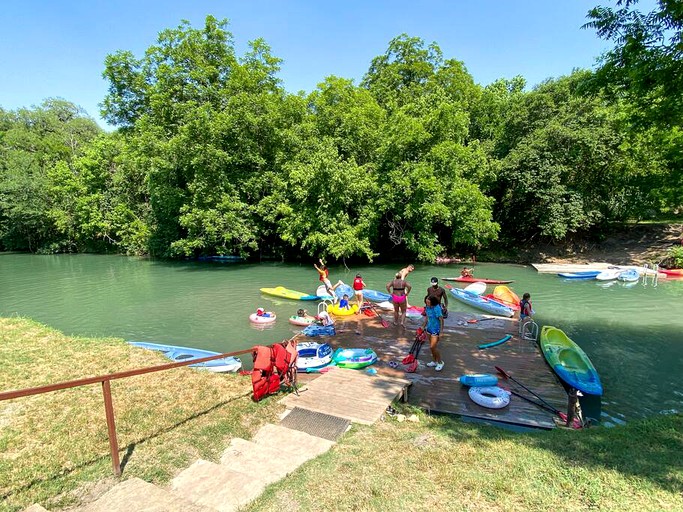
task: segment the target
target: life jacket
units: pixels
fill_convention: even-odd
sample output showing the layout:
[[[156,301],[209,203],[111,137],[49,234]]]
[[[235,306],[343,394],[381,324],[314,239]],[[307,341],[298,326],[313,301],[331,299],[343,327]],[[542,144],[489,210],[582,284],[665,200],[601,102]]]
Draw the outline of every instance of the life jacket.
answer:
[[[362,290],[363,288],[363,283],[362,278],[357,278],[354,278],[353,285],[353,289],[357,291]]]
[[[263,397],[279,392],[282,383],[288,386],[293,386],[296,392],[296,361],[298,354],[295,340],[289,340],[282,343],[277,343],[271,346],[256,346],[252,349],[253,363],[252,380],[253,400],[259,402]]]
[[[523,317],[528,316],[530,315],[526,312],[526,308],[528,304],[529,305],[529,309],[531,309],[530,305],[530,301],[526,299],[522,299],[520,302],[520,316]]]

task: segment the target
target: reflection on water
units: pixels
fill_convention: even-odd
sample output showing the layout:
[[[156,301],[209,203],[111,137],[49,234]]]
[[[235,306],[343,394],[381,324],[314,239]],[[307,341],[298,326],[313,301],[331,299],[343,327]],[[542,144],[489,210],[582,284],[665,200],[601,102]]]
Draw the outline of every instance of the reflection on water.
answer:
[[[263,264],[192,262],[169,263],[119,256],[71,255],[48,256],[0,254],[0,316],[27,316],[70,334],[117,337],[222,351],[231,351],[290,338],[301,329],[286,321],[301,307],[311,308],[310,304],[260,294],[259,288],[281,286],[313,294],[320,284],[312,261],[304,265],[271,263]],[[587,352],[600,374],[604,385],[603,418],[607,424],[619,424],[632,418],[683,410],[683,399],[677,378],[683,365],[683,280],[638,281],[630,284],[617,281],[573,280],[536,272],[533,268],[519,265],[476,264],[474,276],[516,280],[510,286],[520,295],[529,291],[539,325],[548,324],[561,328]],[[401,265],[330,267],[330,279],[350,283],[357,272],[361,272],[368,288],[382,291]],[[421,304],[431,277],[457,277],[460,265],[419,266],[407,278],[413,287],[410,303]],[[247,319],[259,306],[278,315],[275,324],[255,325]],[[475,312],[451,297],[449,310]]]

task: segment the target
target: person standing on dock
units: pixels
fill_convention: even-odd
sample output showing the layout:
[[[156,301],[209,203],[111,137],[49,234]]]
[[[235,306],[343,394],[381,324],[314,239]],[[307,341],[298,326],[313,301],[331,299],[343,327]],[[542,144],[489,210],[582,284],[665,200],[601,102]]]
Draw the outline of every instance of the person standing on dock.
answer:
[[[407,297],[411,289],[411,285],[400,276],[402,276],[401,272],[397,272],[394,279],[388,283],[387,282],[386,289],[391,295],[394,308],[394,325],[400,325],[405,328],[405,321],[407,309]]]
[[[447,318],[448,314],[448,296],[445,289],[439,286],[438,279],[437,277],[431,277],[431,286],[427,290],[427,296],[433,296],[437,298],[440,306],[442,310],[443,318]]]
[[[353,287],[355,298],[357,302],[358,306],[358,313],[360,313],[364,301],[363,290],[366,286],[362,279],[361,274],[357,273],[355,278],[353,282]]]
[[[436,371],[442,371],[444,364],[438,346],[440,335],[443,330],[443,316],[439,300],[434,296],[425,296],[425,316],[422,327],[428,334],[430,341],[430,348],[433,360],[426,365],[430,367],[434,367]]]

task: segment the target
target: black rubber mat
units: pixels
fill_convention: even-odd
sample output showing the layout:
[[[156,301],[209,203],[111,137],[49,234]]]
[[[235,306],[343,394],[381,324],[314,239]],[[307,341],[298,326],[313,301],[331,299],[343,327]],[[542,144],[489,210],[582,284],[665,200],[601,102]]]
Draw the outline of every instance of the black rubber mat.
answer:
[[[307,433],[311,435],[329,440],[334,441],[346,431],[350,423],[349,420],[326,414],[295,407],[281,422],[282,426]]]

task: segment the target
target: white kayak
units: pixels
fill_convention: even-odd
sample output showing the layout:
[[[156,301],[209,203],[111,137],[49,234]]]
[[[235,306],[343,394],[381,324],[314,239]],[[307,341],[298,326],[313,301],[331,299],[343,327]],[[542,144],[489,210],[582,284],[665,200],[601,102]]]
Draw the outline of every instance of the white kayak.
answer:
[[[477,295],[482,295],[485,291],[487,286],[486,283],[478,281],[471,284],[465,287],[464,290],[468,292],[473,293]]]

